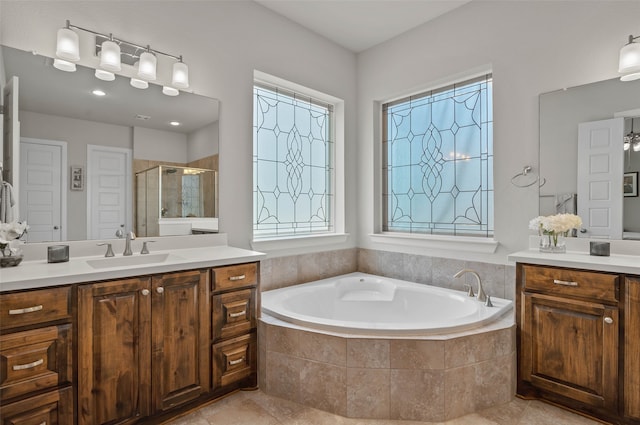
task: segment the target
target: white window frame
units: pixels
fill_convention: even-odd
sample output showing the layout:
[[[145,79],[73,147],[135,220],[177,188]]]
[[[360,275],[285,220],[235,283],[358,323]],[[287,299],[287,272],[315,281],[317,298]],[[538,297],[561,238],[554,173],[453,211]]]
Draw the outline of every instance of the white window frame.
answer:
[[[261,83],[279,87],[299,93],[333,105],[334,109],[334,162],[332,179],[334,198],[330,213],[333,221],[333,231],[322,233],[311,233],[307,235],[287,235],[257,238],[253,237],[253,227],[251,245],[253,249],[260,251],[285,250],[341,243],[346,241],[348,236],[345,232],[345,152],[344,144],[345,109],[343,100],[263,72],[254,69],[254,83]]]
[[[370,241],[382,245],[388,245],[391,249],[399,247],[403,249],[428,249],[478,253],[483,254],[491,254],[495,252],[499,244],[494,235],[490,237],[472,236],[438,235],[382,231],[384,218],[383,209],[388,207],[384,204],[383,193],[383,172],[382,168],[383,156],[383,105],[412,95],[438,89],[459,82],[494,73],[491,65],[483,65],[471,70],[446,77],[398,94],[392,97],[376,101],[375,108],[377,112],[374,124],[376,132],[375,137],[377,144],[374,161],[374,182],[375,204],[374,227],[373,232],[369,234]],[[494,192],[494,212],[495,210],[495,190]],[[495,77],[493,85],[495,89]]]

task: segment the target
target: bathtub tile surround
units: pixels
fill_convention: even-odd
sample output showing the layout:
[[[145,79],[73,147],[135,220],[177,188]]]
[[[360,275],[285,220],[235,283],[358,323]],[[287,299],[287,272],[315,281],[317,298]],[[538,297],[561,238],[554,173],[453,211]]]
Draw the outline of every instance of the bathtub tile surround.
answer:
[[[263,337],[259,340],[261,356],[265,356],[266,368],[261,370],[260,387],[267,394],[285,398],[301,404],[343,416],[356,418],[428,421],[443,421],[511,401],[515,392],[515,328],[510,317],[502,319],[484,328],[481,334],[470,331],[429,339],[414,336],[410,339],[362,338],[321,334],[268,317],[263,317],[259,329]]]
[[[464,291],[464,284],[471,284],[477,293],[475,278],[469,274],[459,279],[452,278],[455,273],[464,268],[471,268],[480,274],[486,292],[491,296],[513,300],[515,295],[515,266],[466,261],[393,252],[355,248],[349,249],[271,258],[261,261],[261,289],[265,291],[294,285],[358,271],[371,274]]]

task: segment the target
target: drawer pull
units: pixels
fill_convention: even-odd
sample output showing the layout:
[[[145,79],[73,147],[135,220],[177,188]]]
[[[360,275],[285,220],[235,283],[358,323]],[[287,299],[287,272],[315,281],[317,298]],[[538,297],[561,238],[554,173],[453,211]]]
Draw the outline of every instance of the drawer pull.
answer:
[[[17,309],[9,310],[9,315],[16,315],[34,312],[39,311],[43,309],[43,305],[36,305],[36,306],[19,309]]]
[[[566,286],[576,287],[578,286],[578,282],[572,281],[566,281],[554,279],[553,283],[557,285],[561,285]]]
[[[231,281],[235,281],[244,280],[246,277],[246,275],[244,274],[236,276],[230,276],[229,279]]]
[[[229,313],[229,317],[232,318],[234,318],[244,316],[246,315],[246,310],[243,310],[243,311],[235,313]]]
[[[605,317],[604,320],[604,322],[608,324],[612,324],[613,323],[613,319],[610,317]]]
[[[44,363],[44,359],[40,359],[33,362],[25,364],[12,366],[12,370],[16,371],[20,370],[24,370],[34,368]]]
[[[229,366],[231,366],[239,364],[244,362],[245,360],[245,358],[243,357],[241,358],[236,360],[232,360],[228,361]]]

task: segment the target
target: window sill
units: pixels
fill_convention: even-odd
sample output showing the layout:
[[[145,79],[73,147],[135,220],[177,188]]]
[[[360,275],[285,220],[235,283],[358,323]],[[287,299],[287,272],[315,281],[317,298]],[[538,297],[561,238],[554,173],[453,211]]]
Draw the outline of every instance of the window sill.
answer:
[[[266,251],[303,248],[314,246],[336,244],[346,242],[349,235],[348,233],[332,233],[330,234],[325,234],[298,236],[294,236],[283,238],[265,238],[251,241],[251,246],[253,250],[260,251]]]
[[[461,251],[490,254],[495,252],[499,243],[493,239],[487,238],[457,236],[435,235],[419,235],[388,233],[369,234],[372,241],[377,243],[393,245],[400,245],[424,248],[443,249],[455,251]]]

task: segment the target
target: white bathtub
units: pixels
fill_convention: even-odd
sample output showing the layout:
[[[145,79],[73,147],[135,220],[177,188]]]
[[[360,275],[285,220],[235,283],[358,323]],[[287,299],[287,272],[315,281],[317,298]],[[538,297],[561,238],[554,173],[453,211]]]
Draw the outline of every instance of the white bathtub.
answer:
[[[361,273],[353,273],[318,281],[270,291],[262,292],[262,312],[284,321],[312,328],[335,332],[365,335],[430,335],[456,332],[476,328],[496,320],[512,308],[512,301],[491,297],[494,307],[488,307],[463,292]]]

